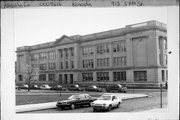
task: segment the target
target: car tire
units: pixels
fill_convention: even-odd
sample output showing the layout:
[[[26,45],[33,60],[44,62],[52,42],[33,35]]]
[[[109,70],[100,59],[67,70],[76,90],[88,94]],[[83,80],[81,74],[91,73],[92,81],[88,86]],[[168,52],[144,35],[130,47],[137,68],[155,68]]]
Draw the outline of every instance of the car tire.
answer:
[[[117,107],[118,109],[121,103],[120,102],[117,104]]]
[[[75,105],[73,104],[72,103],[70,107],[72,108],[70,109],[75,109]]]
[[[111,111],[112,107],[112,105],[108,105],[110,106],[106,109],[109,111]]]

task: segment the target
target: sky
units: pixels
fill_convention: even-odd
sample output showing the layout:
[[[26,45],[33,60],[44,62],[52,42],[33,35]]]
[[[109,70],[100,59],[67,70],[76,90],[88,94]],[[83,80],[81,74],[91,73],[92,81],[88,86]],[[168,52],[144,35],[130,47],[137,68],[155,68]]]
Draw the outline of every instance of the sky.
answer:
[[[14,31],[15,49],[17,47],[34,45],[54,41],[64,35],[70,36],[75,35],[83,35],[115,29],[125,27],[126,25],[138,23],[147,21],[152,20],[156,20],[163,23],[167,24],[167,7],[151,7],[137,8],[139,7],[131,8],[67,8],[38,8],[14,9]]]

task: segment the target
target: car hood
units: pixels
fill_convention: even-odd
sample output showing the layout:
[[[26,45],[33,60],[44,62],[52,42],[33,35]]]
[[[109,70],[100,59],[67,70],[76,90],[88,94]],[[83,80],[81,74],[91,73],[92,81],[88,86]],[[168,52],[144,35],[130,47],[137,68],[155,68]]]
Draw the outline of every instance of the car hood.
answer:
[[[109,100],[96,100],[92,103],[97,104],[110,103],[112,102]]]

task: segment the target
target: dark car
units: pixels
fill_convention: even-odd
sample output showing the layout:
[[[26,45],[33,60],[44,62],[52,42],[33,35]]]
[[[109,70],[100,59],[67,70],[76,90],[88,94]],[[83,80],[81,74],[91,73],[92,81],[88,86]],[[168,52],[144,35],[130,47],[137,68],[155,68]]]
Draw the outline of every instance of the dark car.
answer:
[[[57,86],[53,86],[52,85],[51,90],[57,90],[66,91],[66,88],[60,85],[55,85]]]
[[[32,85],[31,84],[30,89],[37,89],[35,90],[40,89],[40,86],[36,85]]]
[[[20,90],[21,90],[21,87],[17,86],[15,86],[15,89]]]
[[[94,85],[86,87],[85,86],[85,91],[89,91],[102,92],[102,89]]]
[[[122,85],[118,84],[113,84],[115,85],[111,85],[106,88],[106,91],[109,92],[119,92],[126,93],[127,88],[126,87],[122,87]]]
[[[87,94],[80,94],[78,95],[73,95],[68,98],[68,100],[58,101],[56,105],[58,107],[62,109],[66,109],[64,108],[68,107],[72,109],[75,109],[77,107],[83,107],[85,105],[91,106],[91,103],[95,100],[97,99],[93,97],[92,97]]]
[[[68,86],[68,90],[73,91],[83,91],[85,89],[81,87],[77,84],[72,85]]]

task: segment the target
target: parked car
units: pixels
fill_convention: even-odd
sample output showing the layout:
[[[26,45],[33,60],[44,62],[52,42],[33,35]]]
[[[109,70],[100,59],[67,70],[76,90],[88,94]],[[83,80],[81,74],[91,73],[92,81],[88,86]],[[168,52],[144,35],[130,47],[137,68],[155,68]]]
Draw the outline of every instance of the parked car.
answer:
[[[74,109],[79,106],[80,107],[84,106],[85,105],[91,106],[91,101],[92,103],[95,99],[96,101],[96,98],[89,96],[91,95],[85,94],[76,94],[78,95],[74,95],[70,96],[67,100],[58,101],[56,105],[58,107],[62,109],[66,108],[67,107],[72,108],[70,109]]]
[[[60,85],[54,85],[56,86],[52,86],[51,89],[52,90],[57,90],[66,91],[66,88]]]
[[[83,91],[85,89],[81,87],[77,84],[72,85],[68,86],[68,90],[73,91]]]
[[[94,111],[101,110],[106,110],[110,111],[111,109],[115,107],[118,108],[122,102],[122,99],[119,98],[115,95],[110,95],[106,94],[108,95],[103,95],[98,98],[98,99],[93,102],[92,102],[91,106],[92,106]]]
[[[89,91],[102,92],[102,88],[100,88],[94,85],[86,87],[85,86],[85,91]]]
[[[30,89],[40,89],[40,86],[36,85],[32,85],[31,84]]]
[[[15,89],[20,90],[21,88],[20,87],[16,85],[15,88]]]
[[[41,88],[40,89],[46,90],[50,90],[52,88],[48,85],[43,85],[39,87]]]
[[[106,88],[106,91],[109,92],[121,92],[126,93],[127,88],[122,86],[123,85],[117,84],[113,84],[115,85],[111,85]]]
[[[28,85],[26,83],[25,85],[19,86],[19,89],[28,89]]]

